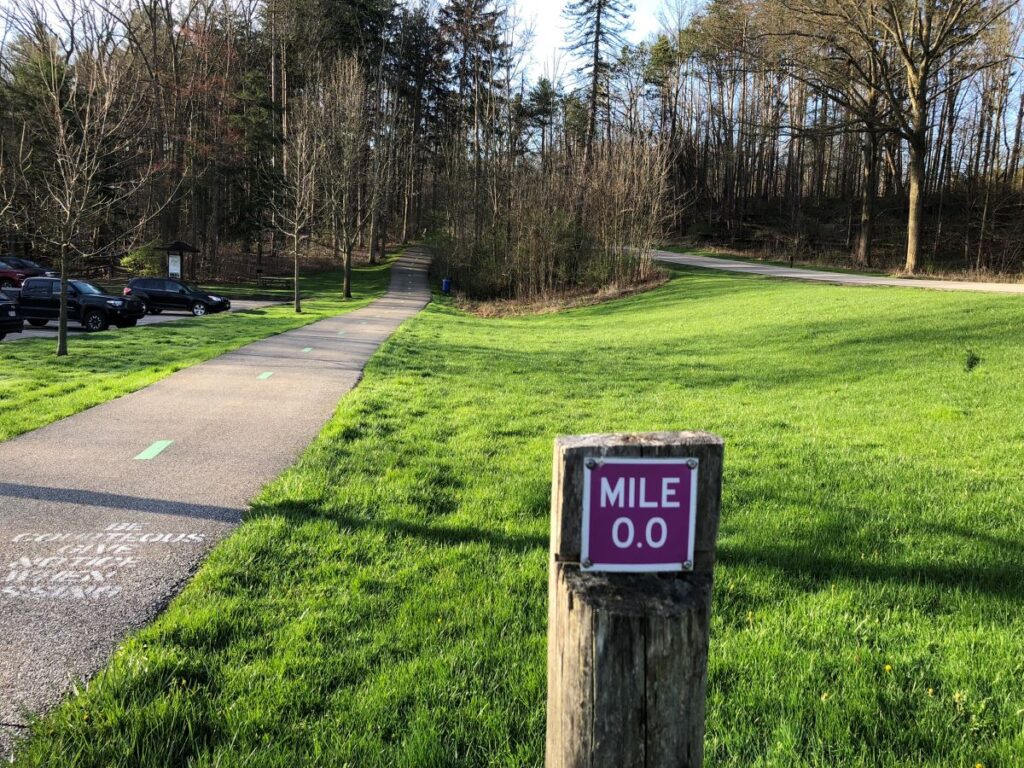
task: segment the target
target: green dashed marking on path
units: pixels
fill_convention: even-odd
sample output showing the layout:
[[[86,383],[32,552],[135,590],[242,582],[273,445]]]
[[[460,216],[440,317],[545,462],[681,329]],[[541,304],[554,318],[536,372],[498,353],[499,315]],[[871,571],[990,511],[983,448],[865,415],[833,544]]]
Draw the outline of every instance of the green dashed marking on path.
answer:
[[[265,380],[270,378],[274,374],[270,370],[265,372],[261,373],[256,378],[260,380]]]
[[[135,460],[149,460],[154,458],[157,456],[173,443],[173,440],[158,440],[153,443],[147,448],[145,450],[134,457]]]
[[[306,347],[302,349],[302,352],[307,353],[312,351],[314,349],[311,347]]]
[[[340,336],[342,336],[346,334],[346,331],[344,330],[340,330],[342,331],[338,331],[337,335]]]

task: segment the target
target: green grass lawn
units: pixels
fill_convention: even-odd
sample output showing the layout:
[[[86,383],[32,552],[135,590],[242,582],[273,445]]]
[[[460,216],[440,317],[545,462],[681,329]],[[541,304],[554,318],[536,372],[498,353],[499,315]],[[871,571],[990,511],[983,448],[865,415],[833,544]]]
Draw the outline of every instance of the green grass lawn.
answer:
[[[556,315],[482,320],[437,303],[402,328],[371,361],[364,380],[297,465],[266,489],[238,531],[218,547],[193,581],[154,624],[128,640],[88,689],[36,724],[18,765],[131,766],[538,766],[543,760],[547,543],[552,439],[565,433],[696,428],[716,431],[727,439],[722,522],[713,611],[706,751],[708,767],[807,766],[1019,766],[1024,749],[1024,368],[1021,301],[1013,297],[832,286],[679,269],[669,284],[648,294]]]
[[[69,337],[69,357],[55,358],[56,339],[43,338],[0,343],[0,441],[141,388],[171,373],[235,349],[253,341],[366,305],[387,290],[389,267],[381,266],[353,271],[353,301],[341,301],[341,272],[320,273],[303,280],[303,314],[297,315],[290,304],[245,312],[219,314],[176,322]]]

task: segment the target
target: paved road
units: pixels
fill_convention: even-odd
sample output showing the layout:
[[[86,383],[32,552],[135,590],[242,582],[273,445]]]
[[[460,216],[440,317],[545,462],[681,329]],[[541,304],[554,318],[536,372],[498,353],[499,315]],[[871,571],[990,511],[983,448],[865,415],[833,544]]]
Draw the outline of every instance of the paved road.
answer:
[[[842,273],[796,268],[702,256],[694,254],[684,254],[655,250],[654,257],[661,261],[688,266],[799,280],[825,282],[834,284],[908,287],[938,290],[1024,294],[1024,283],[968,282],[962,281],[896,278],[848,273]]]
[[[57,322],[53,322],[39,329],[26,324],[22,333],[8,335],[3,343],[12,342],[35,338],[57,338]],[[202,321],[202,318],[195,318],[189,313],[172,313],[164,312],[158,315],[147,315],[139,320],[138,325],[149,325],[186,320]],[[232,300],[231,312],[237,312],[264,308],[282,302],[270,301],[242,300]],[[70,321],[68,325],[69,335],[77,335],[87,333],[76,322]],[[120,330],[112,326],[111,330],[115,332]]]
[[[86,678],[101,667],[124,636],[153,618],[196,569],[208,551],[237,525],[250,497],[292,463],[331,416],[340,397],[355,386],[369,357],[402,322],[417,313],[429,300],[426,256],[412,253],[393,264],[390,292],[368,307],[254,343],[236,351],[179,372],[147,388],[0,444],[0,557],[6,568],[0,581],[0,724],[0,755],[23,724],[25,711],[42,712],[59,701],[76,678]]]

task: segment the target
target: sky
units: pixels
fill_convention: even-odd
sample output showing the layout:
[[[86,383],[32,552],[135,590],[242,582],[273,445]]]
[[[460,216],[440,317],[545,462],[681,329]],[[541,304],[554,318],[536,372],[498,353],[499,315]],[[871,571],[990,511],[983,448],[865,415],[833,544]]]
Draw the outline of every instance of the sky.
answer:
[[[567,74],[570,67],[568,54],[564,51],[568,23],[561,15],[567,0],[514,0],[515,7],[522,20],[533,28],[532,63],[529,71],[533,76]],[[632,16],[632,28],[627,34],[628,41],[635,43],[642,41],[659,28],[658,16],[664,4],[664,0],[633,0],[635,10]]]

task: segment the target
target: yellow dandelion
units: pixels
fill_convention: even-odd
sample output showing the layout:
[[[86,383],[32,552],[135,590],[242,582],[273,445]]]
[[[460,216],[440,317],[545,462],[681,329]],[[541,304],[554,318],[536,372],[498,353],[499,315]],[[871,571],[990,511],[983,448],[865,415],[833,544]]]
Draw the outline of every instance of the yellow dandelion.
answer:
[[[892,671],[892,666],[889,664],[885,664],[884,667],[884,671],[888,673]]]
[[[961,704],[965,701],[965,695],[960,691],[956,691],[953,696],[954,703]]]
[[[975,768],[984,768],[983,764],[979,762],[977,762],[974,767]]]
[[[934,689],[932,688],[928,688],[927,691],[928,696],[934,696]]]
[[[821,701],[823,702],[827,702],[831,695],[827,692],[823,692],[821,696]]]

